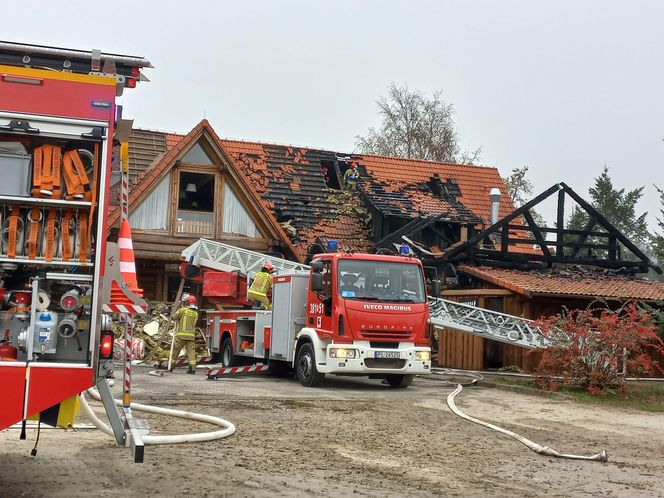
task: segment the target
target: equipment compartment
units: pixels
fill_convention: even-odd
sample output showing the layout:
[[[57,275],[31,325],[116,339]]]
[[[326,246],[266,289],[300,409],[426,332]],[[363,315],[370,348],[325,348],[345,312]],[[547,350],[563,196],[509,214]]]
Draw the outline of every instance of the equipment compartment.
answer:
[[[12,153],[5,150],[9,147],[0,141],[0,173],[2,180],[0,183],[0,195],[6,195],[24,197],[29,197],[30,193],[30,178],[32,155],[25,153]],[[17,142],[9,142],[6,144],[16,144],[21,145]]]

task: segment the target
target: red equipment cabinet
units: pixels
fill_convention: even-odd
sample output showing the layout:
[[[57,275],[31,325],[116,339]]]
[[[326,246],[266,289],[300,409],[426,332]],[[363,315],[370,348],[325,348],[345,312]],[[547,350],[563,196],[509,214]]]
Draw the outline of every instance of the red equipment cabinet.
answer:
[[[0,332],[9,337],[6,344],[17,350],[16,359],[0,357],[0,385],[4,392],[3,408],[0,412],[0,429],[40,412],[94,385],[97,377],[102,306],[100,289],[103,281],[113,137],[119,112],[114,100],[125,86],[133,86],[140,74],[128,66],[151,67],[145,59],[65,49],[0,42],[0,159],[4,177],[0,190],[0,225],[5,236],[0,241],[0,279],[14,282],[20,288],[0,289],[2,294],[17,295],[22,299],[0,301]],[[79,301],[73,304],[61,298],[75,288],[80,293]],[[133,83],[127,83],[132,73],[135,77]],[[62,302],[70,303],[66,310]]]

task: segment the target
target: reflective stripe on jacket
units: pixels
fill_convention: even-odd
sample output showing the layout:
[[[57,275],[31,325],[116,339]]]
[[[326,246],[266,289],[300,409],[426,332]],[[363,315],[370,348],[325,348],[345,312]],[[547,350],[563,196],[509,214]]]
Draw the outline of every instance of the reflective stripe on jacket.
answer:
[[[176,313],[176,319],[179,319],[178,325],[176,331],[176,336],[180,337],[184,339],[188,338],[193,339],[195,338],[195,328],[198,321],[198,313],[195,309],[189,308],[180,308]]]
[[[262,296],[266,296],[268,291],[272,286],[272,277],[269,273],[261,271],[257,273],[250,287],[249,292]]]

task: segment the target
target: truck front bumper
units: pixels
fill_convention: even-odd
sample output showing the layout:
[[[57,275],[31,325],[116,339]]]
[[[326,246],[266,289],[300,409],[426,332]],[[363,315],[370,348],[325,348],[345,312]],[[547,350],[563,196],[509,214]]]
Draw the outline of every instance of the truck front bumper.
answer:
[[[410,343],[401,343],[398,349],[377,348],[371,347],[368,342],[358,341],[352,344],[328,344],[325,350],[325,363],[317,362],[317,368],[320,373],[369,375],[378,374],[400,374],[413,375],[430,373],[431,366],[430,355],[430,347],[417,347]],[[340,353],[347,355],[346,357],[339,357]]]

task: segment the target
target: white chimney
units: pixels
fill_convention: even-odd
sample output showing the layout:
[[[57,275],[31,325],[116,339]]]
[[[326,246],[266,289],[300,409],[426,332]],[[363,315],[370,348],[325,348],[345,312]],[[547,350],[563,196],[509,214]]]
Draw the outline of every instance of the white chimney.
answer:
[[[491,206],[491,225],[495,224],[499,219],[499,209],[500,203],[501,193],[499,188],[494,187],[490,191],[489,197],[490,197],[492,205]]]

